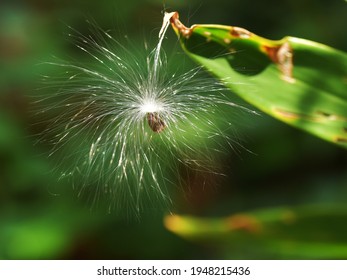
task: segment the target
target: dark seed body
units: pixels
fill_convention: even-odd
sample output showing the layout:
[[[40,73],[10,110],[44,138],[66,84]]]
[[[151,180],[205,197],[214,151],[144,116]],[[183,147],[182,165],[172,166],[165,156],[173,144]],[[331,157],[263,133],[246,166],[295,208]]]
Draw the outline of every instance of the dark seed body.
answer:
[[[150,112],[152,113],[147,113],[147,118],[149,127],[155,132],[158,133],[162,132],[166,127],[166,125],[164,121],[160,118],[159,114],[155,112]]]

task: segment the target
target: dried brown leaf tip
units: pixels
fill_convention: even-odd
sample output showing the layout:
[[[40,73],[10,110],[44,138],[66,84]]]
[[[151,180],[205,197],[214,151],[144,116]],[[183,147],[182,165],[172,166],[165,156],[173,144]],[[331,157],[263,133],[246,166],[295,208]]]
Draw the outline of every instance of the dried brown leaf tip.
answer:
[[[192,28],[189,28],[184,25],[179,19],[179,14],[176,12],[172,12],[171,15],[170,21],[174,29],[180,33],[178,34],[180,34],[186,38],[189,38],[192,32]]]

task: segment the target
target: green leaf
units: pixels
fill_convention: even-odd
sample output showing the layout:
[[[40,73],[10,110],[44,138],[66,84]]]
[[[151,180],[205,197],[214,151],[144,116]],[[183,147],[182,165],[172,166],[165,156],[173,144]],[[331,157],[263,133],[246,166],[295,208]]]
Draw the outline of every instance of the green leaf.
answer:
[[[270,258],[321,259],[338,259],[347,257],[347,228],[344,222],[347,217],[347,208],[343,205],[309,205],[289,208],[284,207],[234,214],[226,217],[216,218],[206,218],[190,216],[167,216],[165,220],[166,228],[185,239],[197,243],[201,243],[227,258],[251,258]]]
[[[179,37],[183,50],[195,61],[206,68],[214,75],[225,83],[230,90],[264,112],[284,122],[308,132],[316,136],[341,146],[347,149],[347,54],[343,52],[318,43],[293,37],[286,37],[281,40],[273,41],[258,36],[242,28],[222,25],[194,25],[189,28],[185,27],[178,19],[178,14],[174,12],[171,21],[172,26]]]

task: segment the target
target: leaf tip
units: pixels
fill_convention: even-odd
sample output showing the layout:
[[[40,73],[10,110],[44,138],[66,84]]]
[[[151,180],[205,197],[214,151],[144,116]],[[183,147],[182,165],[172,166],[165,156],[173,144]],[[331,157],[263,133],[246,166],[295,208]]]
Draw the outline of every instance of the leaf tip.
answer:
[[[169,14],[171,14],[170,21],[173,28],[176,33],[181,35],[187,38],[189,38],[191,34],[192,30],[192,28],[189,28],[184,25],[179,19],[179,15],[178,12],[173,12]]]

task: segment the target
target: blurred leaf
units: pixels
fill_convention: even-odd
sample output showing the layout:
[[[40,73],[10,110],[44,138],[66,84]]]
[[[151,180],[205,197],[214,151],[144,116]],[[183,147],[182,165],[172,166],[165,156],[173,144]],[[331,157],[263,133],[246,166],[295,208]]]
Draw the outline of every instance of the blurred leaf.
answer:
[[[169,230],[186,239],[196,242],[206,244],[219,251],[227,258],[255,258],[259,257],[266,258],[312,258],[316,259],[327,258],[347,258],[347,244],[345,238],[347,234],[347,227],[345,221],[347,217],[347,208],[343,206],[315,205],[290,208],[276,208],[236,214],[223,218],[202,218],[190,216],[166,216],[165,225]]]
[[[231,90],[253,105],[270,115],[280,120],[347,149],[347,54],[319,43],[292,37],[287,37],[278,41],[272,41],[258,36],[242,28],[219,25],[194,25],[190,28],[185,27],[178,19],[178,14],[174,13],[171,19],[173,28],[180,38],[181,45],[185,52],[197,62],[205,67],[213,74],[223,81]]]

